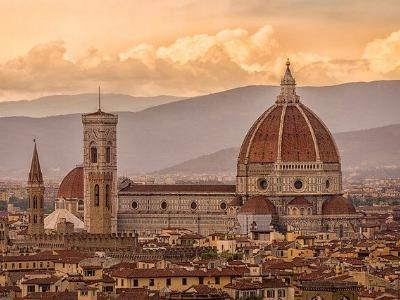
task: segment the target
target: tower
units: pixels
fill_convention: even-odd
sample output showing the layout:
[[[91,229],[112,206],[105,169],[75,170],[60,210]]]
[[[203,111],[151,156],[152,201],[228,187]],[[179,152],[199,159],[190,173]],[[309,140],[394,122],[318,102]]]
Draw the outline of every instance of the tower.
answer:
[[[82,115],[83,128],[84,150],[84,221],[86,230],[90,233],[97,234],[108,234],[116,231],[116,216],[117,172],[116,133],[116,128],[118,121],[118,115],[107,113],[102,111],[100,105],[100,90],[99,92],[99,108],[97,112]]]
[[[43,178],[42,174],[37,150],[36,142],[34,139],[34,147],[32,160],[31,164],[31,168],[29,174],[27,186],[28,198],[28,234],[33,235],[44,233],[44,193],[44,189]]]

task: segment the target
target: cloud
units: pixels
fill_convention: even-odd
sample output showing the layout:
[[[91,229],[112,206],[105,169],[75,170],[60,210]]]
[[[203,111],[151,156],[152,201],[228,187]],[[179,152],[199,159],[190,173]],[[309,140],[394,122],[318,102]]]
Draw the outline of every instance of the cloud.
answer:
[[[74,59],[69,58],[67,48],[63,41],[56,41],[35,46],[25,55],[0,64],[0,96],[3,100],[13,97],[29,96],[58,93],[75,93],[91,91],[100,83],[105,91],[138,95],[156,95],[160,94],[191,95],[206,93],[252,84],[278,84],[283,71],[286,58],[290,56],[296,78],[300,84],[311,85],[322,85],[353,81],[387,79],[399,74],[400,58],[400,31],[392,33],[386,38],[372,41],[366,45],[362,57],[351,60],[338,59],[314,52],[289,52],[282,49],[277,40],[273,29],[270,25],[266,25],[251,33],[244,28],[224,29],[214,34],[201,34],[179,38],[170,44],[158,46],[144,43],[133,45],[120,53],[102,53],[101,49],[90,48],[85,55]]]
[[[381,39],[377,39],[368,43],[365,48],[362,57],[369,62],[370,67],[372,71],[379,73],[389,73],[399,69],[400,65],[400,30],[390,34],[388,37]]]

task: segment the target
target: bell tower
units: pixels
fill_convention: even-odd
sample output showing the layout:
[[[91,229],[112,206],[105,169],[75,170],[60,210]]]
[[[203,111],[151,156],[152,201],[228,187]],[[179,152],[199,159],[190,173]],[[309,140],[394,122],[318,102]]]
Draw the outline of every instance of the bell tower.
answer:
[[[36,144],[36,140],[34,140],[34,147],[30,171],[27,184],[28,200],[28,234],[35,235],[44,233],[44,189],[45,191],[43,180],[38,154]]]
[[[83,128],[84,156],[84,221],[87,232],[94,234],[108,234],[116,232],[116,212],[117,206],[116,202],[117,194],[117,176],[116,129],[118,121],[118,116],[114,114],[103,112],[100,105],[100,88],[99,91],[99,107],[97,112],[82,115]]]

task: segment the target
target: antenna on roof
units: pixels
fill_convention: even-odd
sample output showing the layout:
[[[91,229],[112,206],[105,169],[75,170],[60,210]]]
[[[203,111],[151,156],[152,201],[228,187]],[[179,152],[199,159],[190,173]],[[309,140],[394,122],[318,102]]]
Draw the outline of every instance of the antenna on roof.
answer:
[[[100,90],[100,86],[99,84],[98,91],[98,109],[99,113],[101,110],[101,103]]]

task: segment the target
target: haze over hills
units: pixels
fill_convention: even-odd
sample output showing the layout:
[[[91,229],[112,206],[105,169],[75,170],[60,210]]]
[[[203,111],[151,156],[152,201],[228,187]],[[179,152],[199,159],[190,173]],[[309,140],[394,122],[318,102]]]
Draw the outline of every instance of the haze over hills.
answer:
[[[97,108],[98,104],[98,94],[90,94],[64,95],[53,95],[31,100],[12,101],[0,102],[0,117],[11,116],[19,116],[40,117],[90,112]],[[183,99],[183,97],[167,96],[143,97],[137,97],[121,94],[101,94],[101,104],[103,109],[107,111],[125,111],[136,112],[154,106],[165,104]]]
[[[385,167],[389,169],[396,167],[400,169],[400,124],[370,129],[333,134],[340,151],[343,168],[348,173],[357,169],[368,170],[376,168]],[[181,163],[156,172],[158,174],[180,174],[184,175],[205,174],[235,173],[238,154],[241,147],[232,147],[193,159]]]
[[[200,156],[240,145],[247,131],[259,115],[274,102],[278,93],[278,87],[264,86],[249,86],[161,105],[137,112],[119,112],[118,137],[119,175],[129,175],[152,172],[166,168]],[[0,176],[18,177],[26,176],[30,162],[32,149],[32,137],[37,136],[41,163],[46,176],[64,176],[69,170],[82,161],[82,127],[80,114],[40,118],[16,117],[0,118]],[[382,81],[367,83],[352,83],[327,87],[306,87],[297,89],[302,101],[321,117],[332,132],[351,131],[400,123],[400,100],[400,81]],[[343,147],[344,169],[352,162],[362,165],[366,162],[362,157],[348,156],[345,152],[370,151],[371,155],[390,157],[388,162],[397,163],[398,158],[396,150],[398,138],[388,138],[388,133],[377,132],[373,139],[359,131],[360,138],[357,143],[354,137],[344,139],[351,144]],[[357,133],[344,133],[338,136],[338,144],[342,135]],[[349,161],[345,157],[352,157]],[[382,145],[388,148],[383,150]],[[389,156],[391,150],[393,155]]]

